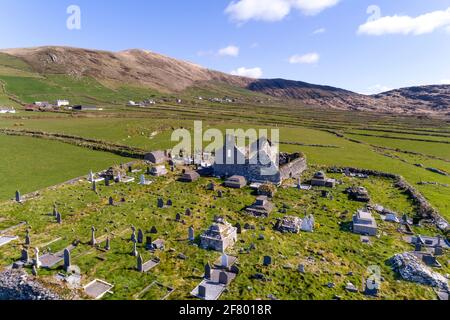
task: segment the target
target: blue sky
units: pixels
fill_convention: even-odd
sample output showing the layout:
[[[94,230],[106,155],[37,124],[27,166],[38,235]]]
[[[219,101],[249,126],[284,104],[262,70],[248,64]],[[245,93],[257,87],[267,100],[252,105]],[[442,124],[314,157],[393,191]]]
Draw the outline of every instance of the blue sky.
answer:
[[[25,47],[47,45],[62,45],[115,51],[133,48],[147,49],[177,58],[191,61],[209,68],[227,72],[267,78],[284,78],[336,86],[355,91],[366,93],[413,85],[450,83],[450,0],[219,0],[134,0],[122,1],[92,0],[0,0],[0,48]],[[66,11],[69,5],[78,5],[81,10],[81,30],[70,30],[65,26],[69,15]],[[377,5],[381,14],[370,21],[367,10],[370,5]]]

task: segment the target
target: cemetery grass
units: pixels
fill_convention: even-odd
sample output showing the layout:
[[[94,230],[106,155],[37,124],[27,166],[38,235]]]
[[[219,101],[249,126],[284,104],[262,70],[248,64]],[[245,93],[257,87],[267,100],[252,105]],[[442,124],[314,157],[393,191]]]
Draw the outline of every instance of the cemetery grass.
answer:
[[[42,191],[39,197],[21,204],[5,201],[0,208],[0,230],[25,221],[31,229],[32,245],[56,252],[78,239],[82,242],[72,253],[72,263],[80,267],[84,284],[98,278],[114,284],[113,295],[106,295],[104,299],[142,299],[155,300],[163,298],[161,290],[150,290],[140,298],[135,296],[154,281],[176,289],[167,299],[192,299],[189,294],[201,280],[205,263],[212,263],[220,257],[220,253],[204,250],[187,242],[187,227],[194,226],[197,237],[195,243],[199,243],[199,234],[207,229],[216,215],[223,215],[229,223],[254,224],[256,229],[243,232],[228,253],[238,257],[238,265],[241,272],[224,293],[221,299],[267,299],[272,295],[279,299],[331,299],[336,295],[346,299],[370,299],[360,293],[347,293],[343,287],[350,281],[361,290],[369,265],[380,265],[384,279],[380,299],[434,299],[435,295],[431,288],[399,280],[387,262],[394,254],[412,249],[396,230],[396,226],[383,221],[376,215],[381,237],[371,239],[371,244],[362,244],[359,236],[352,233],[346,228],[353,214],[362,204],[349,201],[343,190],[350,185],[365,185],[373,197],[373,201],[399,213],[413,215],[415,207],[405,195],[393,187],[391,180],[376,178],[361,180],[334,175],[335,178],[343,179],[344,184],[332,190],[333,200],[321,198],[319,188],[306,192],[291,188],[280,188],[274,199],[275,211],[269,219],[250,218],[240,210],[254,202],[254,196],[250,189],[235,190],[220,187],[225,197],[214,199],[216,192],[205,190],[210,181],[221,183],[217,179],[203,178],[194,183],[185,184],[175,181],[180,172],[158,179],[150,186],[140,186],[135,183],[107,186],[99,185],[97,195],[92,191],[90,184],[85,181],[51,190]],[[140,228],[155,240],[159,238],[166,240],[166,251],[150,254],[139,244],[138,249],[145,261],[155,257],[161,260],[160,264],[144,275],[135,271],[136,259],[130,255],[132,247],[130,240],[131,225]],[[306,214],[314,214],[317,225],[314,233],[282,234],[273,230],[275,219],[286,215],[277,212],[285,204],[288,208],[287,214],[302,217]],[[18,260],[26,226],[14,230],[21,240],[0,248],[0,261],[6,265]],[[100,248],[104,246],[105,236],[110,234],[112,250],[107,252],[89,246],[90,226],[95,226]],[[50,270],[39,269],[40,279],[53,283],[55,274],[62,271],[60,265]],[[51,213],[54,202],[63,216],[63,225],[57,225]],[[157,209],[157,197],[173,200],[174,207]],[[185,224],[175,221],[175,214],[184,212],[188,207],[192,210],[193,216],[182,215]],[[436,231],[433,227],[425,225],[414,231],[435,236]],[[443,265],[441,273],[449,273],[448,254],[438,259]],[[117,201],[123,196],[127,201],[113,207],[108,205],[109,195]],[[269,267],[262,267],[262,258],[266,255],[272,256],[274,263]],[[263,273],[268,281],[264,282],[249,278],[256,273]],[[298,264],[305,264],[306,274],[297,271]],[[153,225],[158,230],[156,235],[147,233]],[[246,252],[251,244],[255,244],[257,249]],[[311,168],[304,176],[311,176],[315,168]],[[178,259],[178,254],[185,254],[187,260]],[[334,282],[335,287],[331,289],[325,285]],[[258,240],[261,234],[265,240]]]

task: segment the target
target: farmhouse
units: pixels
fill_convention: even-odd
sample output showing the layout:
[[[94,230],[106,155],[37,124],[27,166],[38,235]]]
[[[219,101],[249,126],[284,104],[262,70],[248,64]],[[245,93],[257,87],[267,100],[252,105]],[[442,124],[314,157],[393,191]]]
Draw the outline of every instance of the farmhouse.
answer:
[[[374,218],[370,212],[365,210],[358,210],[356,214],[353,217],[353,232],[358,234],[374,236],[377,234],[377,226],[376,222]]]
[[[145,160],[150,162],[154,164],[161,164],[165,162],[167,158],[165,152],[160,150],[158,151],[151,152],[145,155],[144,158]]]
[[[229,178],[224,182],[224,186],[228,187],[233,188],[239,189],[245,187],[247,184],[245,177],[236,175]]]
[[[56,100],[56,106],[61,107],[65,106],[69,106],[70,104],[71,103],[67,100]]]
[[[0,114],[7,114],[7,113],[11,114],[15,114],[16,112],[17,111],[13,108],[0,107]]]
[[[216,149],[215,156],[215,161],[213,167],[215,176],[222,177],[241,176],[251,183],[259,182],[260,183],[268,183],[279,184],[285,179],[291,178],[300,174],[306,169],[306,158],[300,153],[290,154],[279,154],[277,148],[268,140],[264,136],[246,148],[237,145],[235,135],[227,135],[225,144],[223,147]]]
[[[232,226],[232,225],[221,218],[217,218],[215,222],[211,225],[209,229],[204,232],[200,237],[201,241],[201,247],[205,249],[211,249],[217,251],[224,252],[229,246],[233,246],[237,239],[237,228]]]

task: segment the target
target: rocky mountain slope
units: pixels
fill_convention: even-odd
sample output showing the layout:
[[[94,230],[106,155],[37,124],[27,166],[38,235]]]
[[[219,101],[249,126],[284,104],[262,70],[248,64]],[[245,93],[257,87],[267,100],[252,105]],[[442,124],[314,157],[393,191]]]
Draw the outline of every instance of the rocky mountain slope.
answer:
[[[19,58],[28,64],[33,71],[42,74],[65,74],[75,77],[92,77],[103,83],[114,83],[144,86],[163,92],[179,92],[194,86],[206,86],[211,83],[221,83],[280,98],[294,100],[306,105],[317,106],[323,106],[337,109],[381,112],[435,114],[450,114],[450,85],[414,87],[395,90],[371,96],[363,95],[346,90],[328,86],[316,85],[298,81],[279,79],[256,79],[234,76],[202,67],[192,63],[175,59],[148,51],[135,49],[118,52],[113,52],[63,47],[38,47],[34,48],[1,50],[0,52]]]

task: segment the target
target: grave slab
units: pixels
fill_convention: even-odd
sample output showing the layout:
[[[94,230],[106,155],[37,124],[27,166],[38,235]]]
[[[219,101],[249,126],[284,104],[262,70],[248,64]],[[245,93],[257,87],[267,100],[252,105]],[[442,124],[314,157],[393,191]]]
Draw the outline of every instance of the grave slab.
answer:
[[[16,236],[1,236],[0,239],[0,247],[1,247],[9,243],[18,239],[18,237]]]
[[[96,300],[100,299],[114,287],[113,285],[106,282],[102,280],[96,279],[84,287],[85,294]]]

